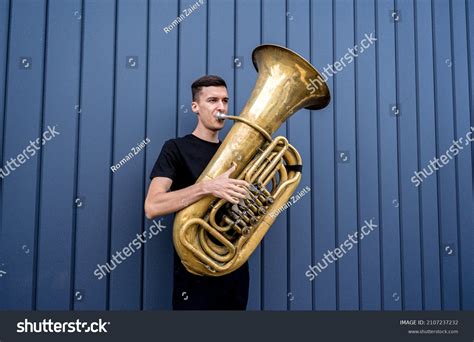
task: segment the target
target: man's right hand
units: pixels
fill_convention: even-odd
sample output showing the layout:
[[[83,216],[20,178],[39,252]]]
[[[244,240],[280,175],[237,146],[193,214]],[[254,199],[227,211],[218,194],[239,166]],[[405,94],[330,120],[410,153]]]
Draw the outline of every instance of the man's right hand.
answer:
[[[235,204],[239,203],[239,199],[244,199],[249,197],[249,190],[250,184],[243,180],[238,180],[229,177],[235,170],[237,165],[234,161],[232,167],[222,174],[212,180],[204,181],[203,184],[206,193],[208,193],[216,197],[227,200],[227,201]]]

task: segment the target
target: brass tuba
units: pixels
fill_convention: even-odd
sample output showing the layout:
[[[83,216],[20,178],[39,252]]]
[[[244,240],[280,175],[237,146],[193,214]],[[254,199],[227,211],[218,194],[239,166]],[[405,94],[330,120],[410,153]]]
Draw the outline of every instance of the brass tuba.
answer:
[[[236,204],[211,196],[205,197],[178,212],[174,220],[173,237],[175,248],[182,262],[188,271],[197,275],[220,276],[232,272],[238,268],[249,258],[264,236],[277,216],[278,211],[287,201],[298,185],[301,177],[302,160],[296,149],[282,136],[272,139],[271,135],[294,113],[303,107],[312,110],[324,108],[330,102],[330,94],[328,88],[315,68],[301,56],[286,48],[275,45],[262,45],[255,48],[252,55],[253,63],[259,74],[253,91],[240,116],[228,116],[220,113],[220,118],[228,118],[236,121],[214,156],[196,182],[213,179],[228,170],[235,161],[237,165],[233,178],[243,179],[251,184],[250,197]],[[309,84],[313,85],[313,92],[309,91]]]

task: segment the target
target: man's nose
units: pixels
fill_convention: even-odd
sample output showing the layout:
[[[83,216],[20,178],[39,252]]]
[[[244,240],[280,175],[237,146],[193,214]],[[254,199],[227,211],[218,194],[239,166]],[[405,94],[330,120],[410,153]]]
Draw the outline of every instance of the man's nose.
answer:
[[[226,106],[226,103],[224,101],[220,100],[219,102],[218,100],[218,109],[221,110],[225,110]]]

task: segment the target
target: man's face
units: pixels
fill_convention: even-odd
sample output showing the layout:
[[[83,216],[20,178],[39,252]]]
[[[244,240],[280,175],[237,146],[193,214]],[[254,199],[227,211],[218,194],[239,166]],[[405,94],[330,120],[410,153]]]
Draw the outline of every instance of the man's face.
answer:
[[[225,121],[216,119],[215,116],[217,112],[219,112],[227,114],[228,108],[228,95],[226,87],[220,86],[211,86],[207,87],[203,87],[197,96],[197,100],[192,102],[192,112],[198,113],[198,117],[202,124],[209,130],[218,131],[224,127]]]

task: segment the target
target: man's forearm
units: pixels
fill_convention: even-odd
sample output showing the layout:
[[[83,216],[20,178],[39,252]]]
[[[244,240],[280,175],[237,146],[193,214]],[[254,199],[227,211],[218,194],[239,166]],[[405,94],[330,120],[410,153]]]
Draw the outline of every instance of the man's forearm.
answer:
[[[145,210],[147,218],[151,219],[158,216],[166,215],[170,213],[176,212],[184,208],[197,201],[208,194],[203,182],[200,182],[179,190],[163,193],[157,193],[151,196],[146,206]]]

